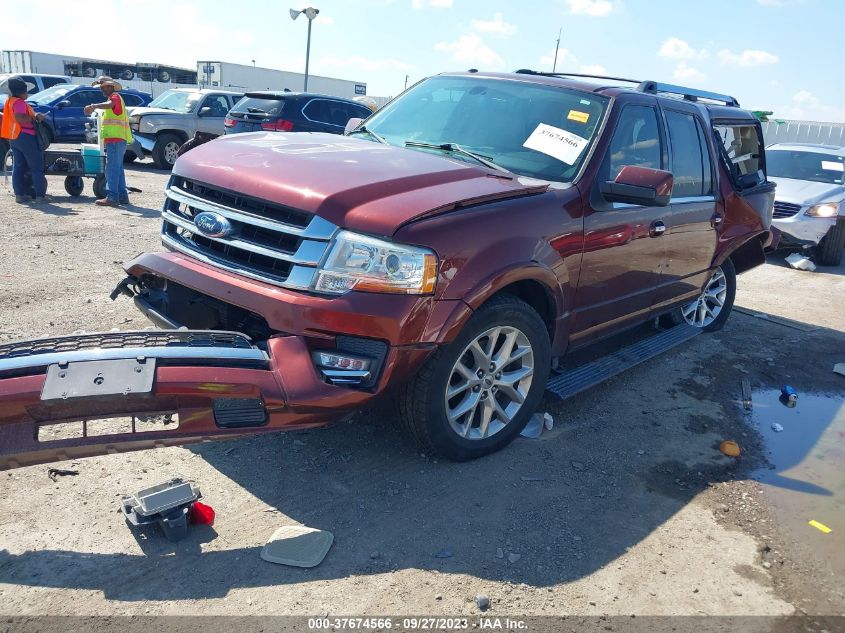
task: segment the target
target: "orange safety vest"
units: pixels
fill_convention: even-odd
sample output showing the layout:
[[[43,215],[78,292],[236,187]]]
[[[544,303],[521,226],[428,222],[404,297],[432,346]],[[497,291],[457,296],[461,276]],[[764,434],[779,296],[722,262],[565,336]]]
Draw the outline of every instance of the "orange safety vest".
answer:
[[[11,140],[17,139],[21,132],[21,125],[17,121],[13,110],[13,106],[16,101],[21,100],[17,97],[11,96],[6,101],[3,110],[2,128],[0,126],[0,137]],[[35,114],[30,105],[26,104],[28,115],[34,118]]]

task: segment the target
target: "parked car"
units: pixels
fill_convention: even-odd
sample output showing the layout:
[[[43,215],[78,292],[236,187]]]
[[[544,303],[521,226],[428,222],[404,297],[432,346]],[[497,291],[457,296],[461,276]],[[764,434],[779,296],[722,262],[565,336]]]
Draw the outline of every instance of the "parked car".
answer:
[[[711,332],[724,326],[733,305],[738,273],[765,262],[775,185],[768,181],[760,123],[731,97],[648,81],[630,86],[611,77],[590,81],[522,70],[516,74],[453,73],[427,78],[388,104],[349,135],[252,133],[228,136],[197,147],[178,161],[166,190],[162,229],[165,252],[144,253],[126,264],[128,275],[112,295],[128,294],[153,322],[172,331],[83,336],[0,346],[0,426],[14,425],[0,462],[25,464],[62,455],[74,457],[267,431],[321,426],[390,393],[397,394],[403,426],[426,453],[464,461],[503,448],[520,433],[541,400],[554,358],[660,316]],[[179,427],[123,436],[74,438],[73,449],[32,443],[36,425],[126,413],[177,412]],[[740,174],[713,132],[727,138],[727,129],[755,151]],[[60,398],[76,385],[52,365],[67,359],[106,362],[81,375],[74,399]],[[116,377],[104,391],[90,385],[91,371]],[[71,349],[74,355],[37,353]]]
[[[218,136],[224,134],[224,119],[227,113],[244,94],[239,92],[210,89],[192,89],[180,88],[166,91],[153,100],[147,107],[133,109],[130,113],[130,127],[142,146],[145,153],[151,154],[155,165],[161,169],[171,169],[176,160],[180,146],[195,135],[197,131]]]
[[[342,134],[348,120],[355,118],[364,119],[372,113],[371,109],[355,101],[318,94],[286,92],[249,92],[229,112],[224,121],[225,134],[232,134],[257,131],[311,132],[323,132]]]
[[[835,266],[841,263],[845,246],[845,148],[826,145],[787,143],[778,143],[767,148],[767,162],[769,176],[777,185],[773,224],[781,233],[780,247],[814,248],[816,264]]]
[[[85,125],[90,119],[84,112],[84,107],[90,104],[104,102],[105,98],[100,88],[67,84],[61,84],[46,89],[29,97],[28,102],[35,111],[46,114],[44,122],[50,132],[52,141],[67,142],[81,142],[85,140]],[[125,89],[120,92],[128,111],[130,107],[149,103],[152,98],[150,94],[130,89]]]
[[[55,85],[71,83],[71,77],[66,75],[34,74],[0,73],[0,104],[4,104],[8,94],[6,85],[9,78],[15,76],[20,77],[28,86],[28,94],[33,95]]]

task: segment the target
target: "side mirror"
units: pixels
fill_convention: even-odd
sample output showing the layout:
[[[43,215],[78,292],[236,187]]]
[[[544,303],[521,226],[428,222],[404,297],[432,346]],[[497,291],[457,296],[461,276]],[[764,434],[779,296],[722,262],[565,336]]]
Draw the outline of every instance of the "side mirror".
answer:
[[[62,101],[57,104],[57,108],[62,109],[71,105],[70,101],[66,100]]]
[[[211,107],[206,106],[201,108],[198,112],[198,116],[201,117],[207,116],[211,116],[212,111]]]
[[[344,135],[348,135],[348,134],[359,126],[363,120],[362,118],[351,118],[346,123],[344,131]]]
[[[628,165],[622,168],[615,181],[600,183],[600,191],[604,198],[609,201],[645,206],[667,206],[670,200],[673,186],[673,174],[667,171]]]

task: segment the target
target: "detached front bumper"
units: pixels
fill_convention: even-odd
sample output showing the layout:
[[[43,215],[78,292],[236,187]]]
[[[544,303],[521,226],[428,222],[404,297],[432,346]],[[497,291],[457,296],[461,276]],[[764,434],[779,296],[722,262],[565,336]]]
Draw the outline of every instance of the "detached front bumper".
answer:
[[[362,404],[373,395],[327,384],[318,376],[302,338],[291,336],[269,339],[265,351],[256,347],[244,336],[236,333],[182,330],[173,332],[150,331],[79,335],[0,346],[0,470],[53,461],[170,446],[272,431],[310,428],[324,425]],[[176,424],[149,424],[148,416],[177,415]]]

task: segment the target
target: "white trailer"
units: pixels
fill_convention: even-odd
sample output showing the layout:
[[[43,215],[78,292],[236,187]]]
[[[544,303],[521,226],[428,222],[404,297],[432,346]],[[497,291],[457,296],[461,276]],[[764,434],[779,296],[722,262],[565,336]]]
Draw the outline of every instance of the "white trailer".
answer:
[[[64,62],[67,56],[30,51],[10,50],[3,50],[2,55],[2,64],[0,64],[0,72],[24,74],[42,74],[65,75]]]
[[[219,61],[198,61],[197,66],[197,80],[202,87],[213,87],[237,89],[246,91],[269,90],[279,91],[286,89],[296,92],[303,91],[305,74]],[[309,74],[308,91],[339,97],[350,98],[367,94],[367,82],[332,78]]]

